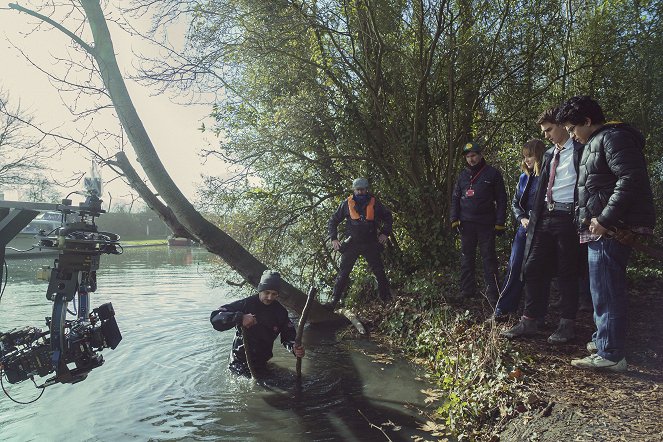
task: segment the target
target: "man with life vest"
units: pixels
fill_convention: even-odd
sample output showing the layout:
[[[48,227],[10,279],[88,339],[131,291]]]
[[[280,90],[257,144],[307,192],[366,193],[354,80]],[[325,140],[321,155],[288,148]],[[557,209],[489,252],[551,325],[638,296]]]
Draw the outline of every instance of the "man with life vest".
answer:
[[[341,252],[340,270],[333,289],[332,300],[329,306],[332,310],[337,306],[342,297],[347,285],[350,274],[358,257],[363,255],[377,280],[379,296],[384,301],[388,301],[391,297],[389,284],[381,257],[383,247],[392,231],[393,218],[391,212],[372,195],[368,193],[369,184],[366,178],[358,178],[353,181],[353,194],[341,203],[337,210],[328,221],[328,232],[331,239],[333,249]],[[345,218],[345,238],[342,245],[338,238],[338,226]]]
[[[460,289],[462,297],[469,298],[476,296],[475,264],[476,258],[476,249],[478,245],[482,257],[486,296],[491,304],[495,306],[498,296],[498,268],[495,245],[495,236],[504,234],[507,204],[507,196],[502,175],[497,169],[487,164],[482,155],[482,148],[477,143],[467,143],[461,151],[468,165],[462,170],[455,184],[452,196],[450,214],[451,226],[461,234],[461,274]]]

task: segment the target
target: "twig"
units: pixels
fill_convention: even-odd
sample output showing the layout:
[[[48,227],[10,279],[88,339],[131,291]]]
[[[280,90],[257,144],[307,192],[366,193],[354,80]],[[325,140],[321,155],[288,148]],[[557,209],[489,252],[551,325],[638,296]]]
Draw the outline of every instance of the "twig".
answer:
[[[317,288],[315,286],[311,286],[309,290],[306,302],[301,314],[299,322],[296,336],[295,341],[295,346],[297,347],[301,346],[303,336],[303,332],[305,324],[306,323],[310,307],[313,303],[312,300],[314,299],[317,292]],[[301,370],[302,358],[297,356],[296,369],[297,379],[301,379]]]
[[[380,430],[388,441],[393,442],[382,428],[382,427],[376,425],[370,422],[362,412],[358,409],[359,414],[366,420],[370,427]]]

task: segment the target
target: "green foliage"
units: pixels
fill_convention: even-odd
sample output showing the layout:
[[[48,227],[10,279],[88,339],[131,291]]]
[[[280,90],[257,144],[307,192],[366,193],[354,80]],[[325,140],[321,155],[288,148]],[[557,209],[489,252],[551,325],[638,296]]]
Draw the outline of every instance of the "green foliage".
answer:
[[[171,233],[170,229],[150,210],[138,213],[113,212],[106,213],[97,219],[97,224],[100,230],[107,231],[119,234],[122,240],[133,240],[149,238],[155,238],[165,240]]]
[[[215,0],[196,10],[188,37],[187,58],[210,74],[208,81],[224,88],[223,98],[212,108],[221,145],[211,152],[235,167],[232,176],[210,177],[201,193],[207,210],[214,211],[253,252],[273,265],[286,265],[292,274],[310,274],[314,261],[319,268],[333,268],[333,257],[323,245],[326,235],[325,221],[348,191],[351,180],[360,175],[368,177],[378,195],[395,212],[395,232],[388,253],[391,266],[407,272],[434,271],[453,262],[455,251],[448,230],[448,208],[453,182],[463,162],[458,150],[469,138],[484,142],[488,159],[502,170],[510,193],[515,189],[521,145],[529,138],[541,136],[534,120],[542,110],[578,93],[595,95],[611,118],[629,121],[642,130],[648,138],[647,156],[653,166],[663,155],[663,104],[663,38],[660,2],[605,1],[595,5],[582,1],[477,2],[466,0],[416,3],[382,0],[375,2],[307,2]],[[297,259],[280,258],[282,251]]]
[[[498,338],[496,327],[489,324],[477,323],[474,315],[467,311],[454,309],[444,301],[441,286],[420,279],[412,285],[427,288],[422,292],[399,298],[397,306],[389,311],[379,327],[392,341],[399,342],[399,347],[404,348],[409,355],[427,366],[432,380],[438,384],[438,390],[425,391],[429,396],[425,402],[436,404],[435,425],[430,425],[438,436],[456,436],[460,439],[488,440],[487,427],[514,414],[516,406],[522,406],[524,391],[522,383],[524,367],[527,361],[519,353],[514,351],[509,342]],[[431,290],[431,286],[438,286],[438,291]]]

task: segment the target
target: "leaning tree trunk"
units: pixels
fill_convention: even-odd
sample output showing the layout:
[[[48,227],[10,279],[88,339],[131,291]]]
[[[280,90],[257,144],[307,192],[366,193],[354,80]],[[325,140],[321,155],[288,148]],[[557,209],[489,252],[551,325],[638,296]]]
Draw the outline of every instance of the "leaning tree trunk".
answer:
[[[106,88],[122,125],[143,169],[154,188],[184,228],[193,235],[211,252],[219,256],[253,286],[257,286],[261,275],[267,267],[227,234],[202,216],[185,197],[171,178],[160,160],[155,148],[132,102],[116,59],[110,33],[99,0],[81,0],[92,34],[94,42],[93,46],[88,45],[73,33],[51,19],[43,15],[14,4],[10,4],[11,8],[27,13],[52,25],[69,36],[94,58]],[[280,302],[300,314],[306,302],[306,294],[285,281],[280,295]],[[316,322],[334,319],[333,314],[322,308],[321,304],[315,303],[311,310],[310,320]]]
[[[140,196],[150,209],[152,209],[167,226],[176,237],[186,238],[197,240],[179,221],[171,209],[162,202],[150,189],[143,181],[130,163],[124,152],[120,151],[115,156],[115,161],[108,161],[108,164],[114,165],[120,169],[128,183]]]

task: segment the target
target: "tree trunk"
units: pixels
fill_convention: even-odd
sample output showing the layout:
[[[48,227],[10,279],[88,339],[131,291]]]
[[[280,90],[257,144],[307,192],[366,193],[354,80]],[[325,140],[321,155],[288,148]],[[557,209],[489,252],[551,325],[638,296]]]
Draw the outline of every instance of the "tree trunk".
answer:
[[[81,0],[81,4],[86,14],[94,40],[94,48],[85,47],[95,59],[104,84],[108,91],[121,123],[148,178],[160,196],[186,231],[192,234],[211,252],[219,256],[253,286],[257,286],[261,275],[267,267],[222,230],[204,218],[184,196],[166,171],[132,102],[117,63],[110,34],[99,0]],[[305,305],[306,295],[285,281],[279,298],[283,304],[299,313]],[[311,309],[310,320],[316,322],[333,319],[333,315],[316,303]]]
[[[140,196],[150,209],[152,209],[168,227],[176,237],[188,238],[193,240],[197,240],[178,220],[171,209],[162,202],[149,188],[143,181],[130,163],[124,152],[120,151],[115,156],[116,160],[108,163],[115,165],[121,170],[129,184]]]

